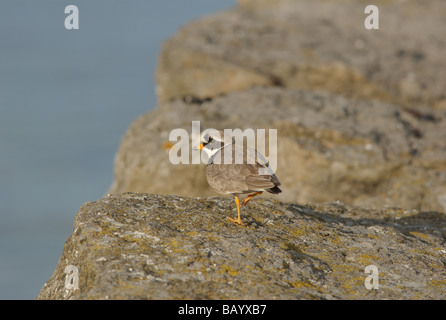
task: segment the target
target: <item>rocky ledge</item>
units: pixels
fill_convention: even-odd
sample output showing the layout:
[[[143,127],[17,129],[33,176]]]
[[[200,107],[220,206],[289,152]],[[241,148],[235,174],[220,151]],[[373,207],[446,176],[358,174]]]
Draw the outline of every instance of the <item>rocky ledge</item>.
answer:
[[[114,182],[109,189],[112,196],[85,204],[76,215],[73,233],[67,240],[56,270],[39,294],[37,299],[446,299],[446,138],[446,62],[444,58],[446,5],[444,0],[418,1],[377,1],[381,21],[379,30],[364,29],[366,1],[280,0],[240,0],[236,8],[189,23],[163,45],[156,74],[159,105],[134,121],[125,135],[116,154]],[[173,144],[168,137],[172,129],[191,129],[192,121],[200,121],[201,129],[277,129],[277,173],[284,192],[274,198],[254,198],[242,212],[247,227],[232,224],[224,217],[235,214],[234,199],[214,197],[206,181],[204,165],[174,165],[168,160]]]
[[[76,215],[73,233],[66,241],[63,253],[54,273],[38,294],[38,299],[446,299],[446,250],[444,243],[446,232],[446,221],[441,213],[394,209],[363,209],[339,203],[308,205],[281,202],[265,198],[255,198],[243,209],[242,216],[249,226],[243,227],[230,222],[224,217],[236,214],[233,199],[220,197],[190,198],[175,196],[126,193],[106,197],[97,201],[84,204]],[[365,273],[366,266],[377,272],[377,278],[370,280],[373,274]]]

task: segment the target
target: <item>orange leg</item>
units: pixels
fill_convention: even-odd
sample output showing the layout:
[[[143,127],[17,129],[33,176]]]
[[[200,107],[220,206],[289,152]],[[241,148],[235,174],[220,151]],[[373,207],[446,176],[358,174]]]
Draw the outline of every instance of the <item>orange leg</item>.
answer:
[[[239,199],[236,195],[235,198],[235,200],[237,207],[238,218],[237,219],[233,219],[229,217],[226,218],[235,223],[237,223],[241,225],[246,225],[246,223],[242,222],[240,216],[240,204]]]
[[[241,206],[245,206],[252,198],[258,195],[262,194],[262,192],[258,192],[250,195],[246,198],[244,200],[241,205]]]

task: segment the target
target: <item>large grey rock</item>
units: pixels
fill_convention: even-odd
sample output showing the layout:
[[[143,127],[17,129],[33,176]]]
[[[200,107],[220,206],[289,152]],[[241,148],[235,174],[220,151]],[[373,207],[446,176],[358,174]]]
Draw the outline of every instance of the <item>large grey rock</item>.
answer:
[[[243,208],[242,216],[249,226],[241,227],[226,220],[225,216],[233,216],[235,212],[234,200],[229,198],[195,198],[127,193],[108,197],[84,204],[76,215],[73,233],[66,241],[63,253],[53,274],[41,289],[37,299],[446,299],[446,249],[444,245],[446,234],[446,220],[443,214],[436,212],[405,211],[397,209],[364,210],[339,203],[315,205],[303,205],[256,198]],[[370,265],[378,267],[378,289],[368,290],[365,286],[366,275],[365,268]],[[79,281],[73,281],[75,270]]]
[[[446,85],[446,61],[443,56],[446,45],[446,3],[442,0],[420,1],[377,1],[380,17],[380,30],[367,30],[364,26],[366,1],[361,1],[265,0],[241,1],[237,8],[195,21],[186,26],[165,43],[161,52],[157,75],[157,91],[160,103],[189,95],[200,98],[211,98],[219,95],[260,85],[280,85],[289,88],[325,90],[350,97],[366,98],[417,107],[421,106],[446,108],[446,96],[444,92]]]
[[[115,179],[110,189],[112,196],[84,204],[76,215],[73,233],[67,240],[56,270],[40,292],[38,299],[440,299],[446,299],[446,222],[444,214],[446,207],[446,117],[444,38],[446,6],[443,0],[421,1],[377,1],[380,11],[380,30],[368,31],[363,26],[365,1],[341,1],[241,0],[238,8],[196,21],[183,28],[163,46],[157,73],[157,90],[160,106],[135,120],[124,137],[115,159]],[[255,198],[241,212],[247,228],[232,224],[223,217],[235,214],[234,199],[214,197],[206,182],[204,165],[174,165],[168,161],[172,143],[168,141],[170,130],[178,128],[191,129],[191,121],[201,121],[201,128],[278,129],[278,176],[285,192],[274,198]],[[379,269],[379,289],[368,290],[363,283],[369,275],[363,271],[370,264]],[[306,205],[302,203],[341,200],[361,207],[345,205],[340,202]],[[120,193],[128,191],[152,193],[148,194]]]
[[[443,0],[421,1],[376,1],[380,14],[380,30],[366,30],[364,25],[366,1],[346,1],[240,0],[237,8],[194,21],[186,26],[164,44],[160,57],[157,73],[157,90],[160,103],[157,108],[136,120],[124,137],[116,156],[114,181],[110,189],[111,194],[129,191],[197,196],[215,195],[207,185],[203,167],[198,165],[172,165],[168,158],[170,144],[168,140],[170,131],[177,128],[191,129],[191,121],[201,121],[201,128],[278,129],[278,174],[285,191],[279,196],[279,200],[306,202],[339,200],[356,205],[373,207],[394,206],[410,209],[446,211],[446,79],[446,61],[444,57],[446,21],[446,4]]]

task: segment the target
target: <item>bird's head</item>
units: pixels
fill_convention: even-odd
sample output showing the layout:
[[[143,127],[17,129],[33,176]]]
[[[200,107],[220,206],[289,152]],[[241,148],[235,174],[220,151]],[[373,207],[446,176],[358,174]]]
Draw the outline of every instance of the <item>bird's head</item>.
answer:
[[[201,144],[195,148],[204,151],[210,157],[227,144],[234,143],[234,139],[230,137],[225,138],[223,131],[217,130],[211,129],[213,130],[206,130],[202,135],[201,140]]]

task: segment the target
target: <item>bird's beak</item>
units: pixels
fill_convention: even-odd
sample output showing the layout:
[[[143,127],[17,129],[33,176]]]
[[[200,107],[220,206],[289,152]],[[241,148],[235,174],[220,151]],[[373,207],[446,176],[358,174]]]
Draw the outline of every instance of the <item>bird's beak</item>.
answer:
[[[202,150],[204,147],[205,146],[201,143],[200,145],[193,148],[195,150]]]

